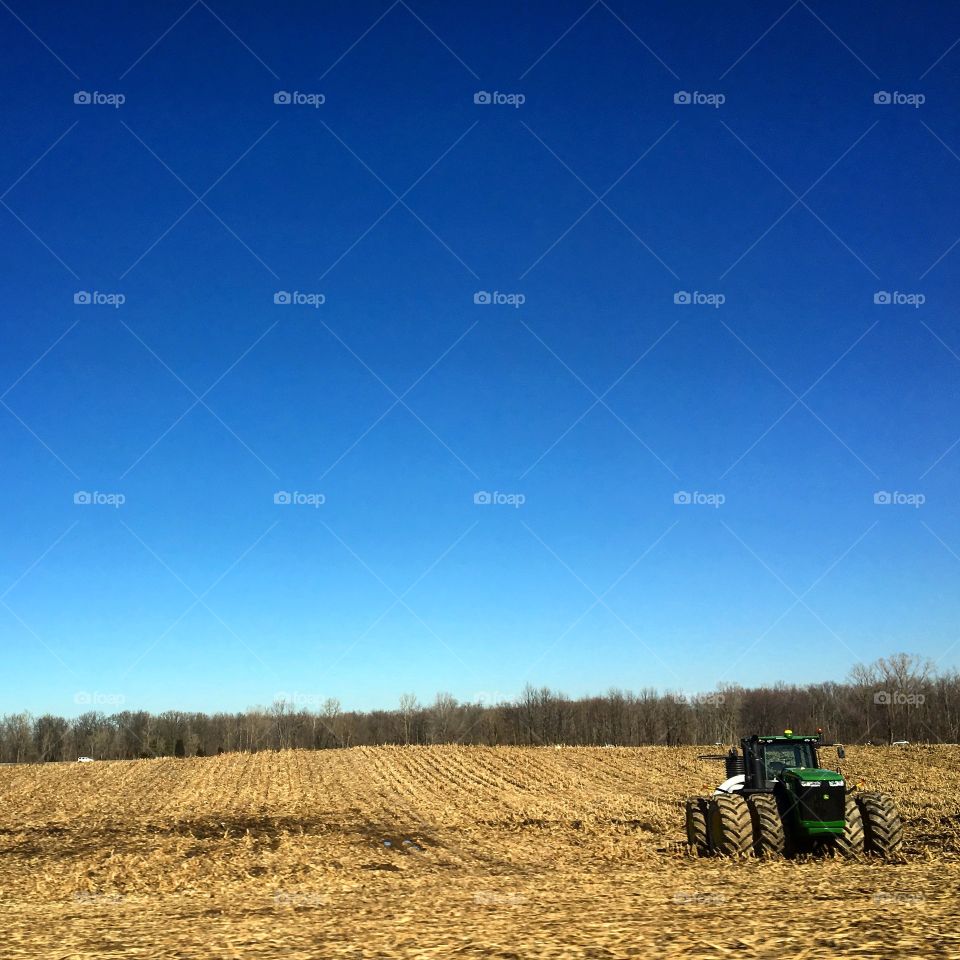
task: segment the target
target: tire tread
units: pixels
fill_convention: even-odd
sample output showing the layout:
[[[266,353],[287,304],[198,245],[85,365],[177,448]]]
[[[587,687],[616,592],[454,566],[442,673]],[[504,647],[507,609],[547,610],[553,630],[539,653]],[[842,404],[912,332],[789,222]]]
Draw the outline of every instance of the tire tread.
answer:
[[[709,807],[708,828],[711,849],[715,855],[734,858],[753,854],[753,825],[749,807],[744,797],[738,794],[722,794],[711,799]]]
[[[756,794],[749,798],[748,803],[752,819],[754,838],[754,849],[757,856],[768,857],[784,856],[787,852],[787,837],[779,806],[775,797],[771,794]]]
[[[899,852],[903,839],[903,827],[901,818],[893,798],[886,794],[874,792],[856,794],[856,801],[862,813],[866,852],[885,858],[894,856]]]

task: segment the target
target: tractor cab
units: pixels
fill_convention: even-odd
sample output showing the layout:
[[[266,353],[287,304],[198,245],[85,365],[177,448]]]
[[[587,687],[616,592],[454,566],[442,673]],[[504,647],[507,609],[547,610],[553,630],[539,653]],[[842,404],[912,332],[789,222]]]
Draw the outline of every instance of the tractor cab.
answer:
[[[822,733],[812,736],[794,734],[789,730],[780,735],[755,735],[741,739],[741,752],[732,747],[728,754],[719,756],[703,755],[701,759],[721,759],[725,761],[727,781],[720,789],[725,791],[760,792],[771,792],[780,784],[791,777],[793,773],[804,774],[803,779],[812,780],[822,774],[829,778],[836,771],[821,770],[816,747],[823,745]],[[843,748],[837,745],[838,757],[844,758]]]
[[[745,789],[772,790],[776,782],[785,780],[786,771],[820,772],[816,746],[820,741],[820,737],[795,736],[791,733],[772,736],[753,736],[742,741],[743,754],[745,762]]]

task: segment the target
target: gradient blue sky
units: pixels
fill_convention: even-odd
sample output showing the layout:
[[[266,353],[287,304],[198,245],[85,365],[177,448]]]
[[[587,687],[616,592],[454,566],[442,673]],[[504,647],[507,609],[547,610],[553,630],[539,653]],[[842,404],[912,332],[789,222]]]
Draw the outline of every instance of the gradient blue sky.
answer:
[[[401,692],[509,698],[528,681],[579,695],[614,686],[706,690],[718,683],[842,678],[853,663],[905,648],[957,666],[960,557],[960,332],[957,328],[960,184],[960,13],[954,4],[745,4],[712,8],[615,2],[489,3],[212,4],[3,4],[0,254],[5,267],[0,360],[3,510],[0,514],[0,709],[78,713],[88,705],[237,710],[286,693],[307,704],[334,695],[347,707],[394,706]],[[278,290],[324,294],[323,306],[273,304]],[[273,103],[279,90],[324,94],[322,107]],[[522,306],[474,304],[477,290],[523,294]],[[73,304],[75,292],[123,293],[123,306]],[[324,494],[324,505],[274,505],[276,491]],[[677,291],[722,293],[723,306],[674,304]],[[873,303],[878,290],[923,294],[922,306]],[[74,504],[77,491],[123,494],[123,506]],[[124,94],[123,106],[73,103],[76,91]],[[673,103],[676,91],[724,94],[722,106]],[[524,95],[523,106],[473,103],[479,90]],[[877,490],[923,495],[923,506],[873,503]],[[473,503],[478,490],[523,495],[523,506]],[[723,495],[722,506],[673,503],[678,490]],[[924,94],[923,105],[874,103],[877,91]]]

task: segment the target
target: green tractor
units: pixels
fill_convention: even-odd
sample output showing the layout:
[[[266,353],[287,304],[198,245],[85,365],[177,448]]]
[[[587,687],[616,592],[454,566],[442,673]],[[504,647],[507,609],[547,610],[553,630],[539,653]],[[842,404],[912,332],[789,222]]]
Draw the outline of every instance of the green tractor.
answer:
[[[821,732],[814,736],[798,735],[787,729],[783,734],[742,738],[740,754],[734,747],[725,755],[702,755],[699,759],[724,760],[727,778],[710,797],[693,797],[686,800],[686,828],[688,844],[701,856],[790,856],[798,853],[833,851],[842,856],[851,857],[867,853],[887,858],[897,855],[902,842],[902,823],[893,798],[881,793],[849,790],[841,772],[821,768],[817,748],[825,746]],[[839,759],[845,758],[843,747],[836,745]]]

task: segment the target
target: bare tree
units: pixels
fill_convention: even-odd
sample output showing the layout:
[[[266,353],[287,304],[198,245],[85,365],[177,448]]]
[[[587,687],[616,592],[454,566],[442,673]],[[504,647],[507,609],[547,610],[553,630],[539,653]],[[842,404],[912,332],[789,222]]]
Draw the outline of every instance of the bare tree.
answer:
[[[326,730],[335,746],[350,746],[350,733],[342,721],[342,711],[340,701],[336,698],[327,698],[322,705],[321,716]]]
[[[285,749],[289,747],[289,734],[291,711],[287,701],[283,698],[278,698],[271,706],[269,712],[273,719],[277,745],[279,749]]]
[[[403,738],[404,744],[409,744],[413,719],[419,707],[416,695],[411,693],[405,693],[400,696],[399,707],[402,720]]]
[[[446,742],[450,737],[450,731],[452,719],[457,706],[457,701],[450,693],[442,692],[437,694],[431,712],[431,741],[435,743]]]

